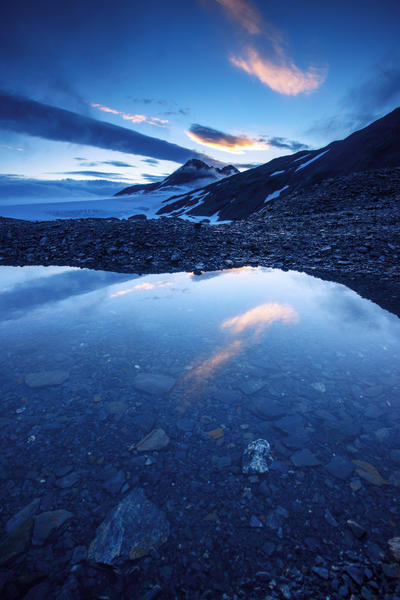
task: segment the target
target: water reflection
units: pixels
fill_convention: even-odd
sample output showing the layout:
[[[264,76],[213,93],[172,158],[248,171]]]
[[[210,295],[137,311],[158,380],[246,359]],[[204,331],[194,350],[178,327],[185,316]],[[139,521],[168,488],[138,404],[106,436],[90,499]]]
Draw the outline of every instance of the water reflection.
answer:
[[[87,271],[39,268],[0,269],[3,285],[0,294],[0,440],[2,456],[0,496],[5,522],[34,499],[40,499],[39,512],[68,511],[75,517],[40,546],[27,541],[15,567],[20,572],[33,564],[44,568],[62,553],[63,568],[69,569],[76,545],[83,554],[105,514],[138,485],[168,517],[172,533],[168,542],[147,558],[152,572],[163,567],[168,577],[175,568],[183,578],[188,563],[181,556],[197,556],[200,592],[207,590],[208,578],[225,572],[230,584],[240,577],[249,580],[267,564],[272,576],[279,576],[289,555],[300,572],[304,565],[321,565],[321,556],[332,565],[339,548],[363,557],[369,546],[346,530],[348,521],[361,521],[378,552],[385,552],[384,541],[396,535],[393,525],[400,517],[396,495],[400,482],[399,418],[400,414],[400,320],[341,285],[324,282],[300,273],[248,268],[198,276],[182,273],[139,277]],[[248,478],[241,470],[241,456],[249,443],[260,438],[269,440],[274,459],[267,476]],[[151,447],[144,455],[133,449],[144,437]],[[134,597],[143,597],[146,590],[138,589]],[[211,560],[205,564],[204,546]]]

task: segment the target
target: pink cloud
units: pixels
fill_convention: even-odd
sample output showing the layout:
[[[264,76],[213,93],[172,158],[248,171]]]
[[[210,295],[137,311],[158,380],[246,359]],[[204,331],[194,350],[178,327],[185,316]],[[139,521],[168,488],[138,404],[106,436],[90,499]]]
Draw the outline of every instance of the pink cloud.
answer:
[[[261,33],[262,19],[257,10],[249,3],[244,0],[215,0],[229,12],[230,16],[234,19],[250,33],[253,34],[257,34]]]
[[[146,123],[155,126],[161,127],[165,127],[169,121],[165,119],[161,119],[157,117],[148,116],[140,114],[131,115],[117,110],[97,103],[91,103],[91,106],[100,110],[104,112],[113,114],[121,116],[125,120],[130,121],[134,123]]]
[[[326,75],[326,70],[310,68],[307,72],[301,71],[292,61],[281,57],[277,62],[261,57],[257,51],[253,48],[247,48],[247,59],[232,56],[230,59],[235,66],[256,77],[265,85],[277,92],[287,95],[297,95],[301,93],[309,93],[318,88],[324,82]]]

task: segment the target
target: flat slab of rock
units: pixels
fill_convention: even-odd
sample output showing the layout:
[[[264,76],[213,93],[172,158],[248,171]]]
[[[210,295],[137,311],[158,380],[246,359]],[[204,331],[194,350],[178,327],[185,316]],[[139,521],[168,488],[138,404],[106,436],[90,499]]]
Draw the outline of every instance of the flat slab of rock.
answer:
[[[73,514],[66,510],[61,509],[42,513],[35,517],[33,536],[33,543],[37,545],[43,545],[51,534],[54,531],[59,527],[67,520],[73,517]]]
[[[54,370],[28,373],[25,378],[25,383],[31,388],[36,388],[50,386],[59,385],[63,383],[67,380],[69,376],[69,372],[61,369]]]
[[[88,558],[97,562],[111,565],[120,560],[134,560],[147,555],[152,547],[158,547],[168,539],[169,533],[169,524],[164,513],[148,500],[142,489],[136,488],[108,513],[105,519],[97,529],[96,536],[89,547]]]
[[[135,445],[131,446],[128,450],[136,449],[141,452],[159,450],[167,446],[170,440],[170,439],[166,433],[162,428],[158,428],[151,431],[148,435]]]
[[[133,386],[137,389],[153,395],[161,394],[166,394],[171,390],[175,383],[175,379],[169,376],[156,373],[148,373],[144,372],[138,374],[135,378],[133,382]]]
[[[28,519],[14,527],[4,536],[0,542],[0,566],[5,565],[16,557],[24,552],[29,542],[33,524],[33,519]]]
[[[304,449],[294,453],[291,457],[291,460],[294,465],[298,467],[308,467],[317,466],[321,464],[320,462],[309,449]]]
[[[328,472],[336,478],[344,480],[348,478],[353,473],[354,469],[354,464],[345,458],[340,456],[335,456],[325,467]]]
[[[18,527],[28,520],[33,518],[40,504],[40,498],[36,498],[28,505],[12,516],[6,523],[6,531],[9,532],[16,527]]]

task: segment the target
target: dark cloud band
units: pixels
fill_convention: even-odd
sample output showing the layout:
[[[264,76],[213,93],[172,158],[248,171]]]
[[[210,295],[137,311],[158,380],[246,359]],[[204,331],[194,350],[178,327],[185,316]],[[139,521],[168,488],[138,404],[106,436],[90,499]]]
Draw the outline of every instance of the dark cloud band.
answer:
[[[73,112],[48,105],[0,90],[0,128],[23,134],[29,135],[51,140],[88,145],[110,150],[168,160],[180,163],[194,157],[204,159],[204,155],[199,154],[188,149],[159,139],[141,134],[135,131],[84,116]]]

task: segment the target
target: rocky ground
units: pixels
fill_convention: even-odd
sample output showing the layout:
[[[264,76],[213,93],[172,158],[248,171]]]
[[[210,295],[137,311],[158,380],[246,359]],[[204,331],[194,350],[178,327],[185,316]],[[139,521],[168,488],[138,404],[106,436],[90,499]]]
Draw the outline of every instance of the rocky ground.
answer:
[[[262,211],[245,220],[223,225],[195,224],[173,218],[150,220],[135,218],[122,221],[115,219],[93,219],[61,220],[35,223],[10,219],[0,219],[0,265],[68,265],[122,272],[145,273],[180,271],[206,271],[250,265],[257,265],[302,271],[343,283],[395,313],[400,315],[400,169],[374,171],[328,180],[309,190],[271,201]]]

